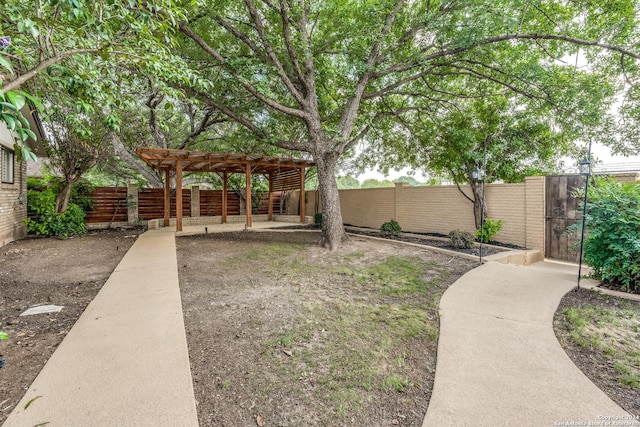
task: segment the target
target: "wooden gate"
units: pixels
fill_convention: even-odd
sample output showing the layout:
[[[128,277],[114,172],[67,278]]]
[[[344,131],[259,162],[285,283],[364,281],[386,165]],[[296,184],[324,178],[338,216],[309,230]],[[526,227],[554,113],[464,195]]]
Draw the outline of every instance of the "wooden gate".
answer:
[[[581,221],[582,217],[581,206],[582,199],[574,197],[575,190],[583,189],[585,184],[584,177],[577,175],[567,175],[563,176],[546,176],[545,215],[545,257],[549,258],[577,263],[579,259],[579,247],[580,233],[567,234],[567,228]]]

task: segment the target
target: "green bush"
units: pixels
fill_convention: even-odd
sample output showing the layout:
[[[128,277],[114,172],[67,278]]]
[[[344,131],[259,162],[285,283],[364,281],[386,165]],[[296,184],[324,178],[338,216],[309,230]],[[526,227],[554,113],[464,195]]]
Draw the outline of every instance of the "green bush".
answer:
[[[96,187],[92,183],[85,179],[81,179],[72,187],[71,196],[69,202],[77,205],[86,212],[93,210],[95,202],[90,196]],[[60,177],[49,176],[42,178],[33,178],[31,177],[27,179],[27,186],[29,190],[42,191],[49,189],[51,189],[56,196],[58,195],[62,187],[62,183]]]
[[[476,235],[480,242],[487,243],[493,241],[496,234],[498,234],[505,222],[502,220],[495,221],[489,218],[486,218],[482,227],[476,230]]]
[[[381,227],[381,231],[385,234],[397,236],[399,236],[401,231],[402,231],[400,226],[396,220],[392,219],[388,222],[385,222]]]
[[[323,214],[321,213],[316,213],[314,216],[314,224],[321,227],[323,219]]]
[[[589,193],[589,199],[587,207],[586,224],[588,231],[584,248],[584,258],[587,264],[594,268],[594,274],[605,283],[617,285],[631,292],[640,293],[640,185],[633,183],[620,183],[612,179],[599,179]]]
[[[450,232],[449,235],[451,241],[451,245],[455,248],[462,249],[469,249],[473,246],[474,238],[472,234],[466,231],[458,230],[457,229]]]
[[[56,213],[55,208],[56,193],[51,186],[42,190],[29,190],[27,197],[27,208],[29,217],[26,221],[27,231],[32,234],[47,236],[55,236],[64,239],[68,238],[74,235],[82,235],[86,234],[86,226],[84,222],[85,212],[76,204],[70,203],[67,210],[62,213]]]

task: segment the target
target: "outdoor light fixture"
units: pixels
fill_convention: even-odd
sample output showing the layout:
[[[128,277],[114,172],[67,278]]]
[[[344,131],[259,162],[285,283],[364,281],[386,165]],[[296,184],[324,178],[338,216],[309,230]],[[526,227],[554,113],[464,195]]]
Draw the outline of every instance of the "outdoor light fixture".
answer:
[[[583,203],[582,223],[581,240],[580,244],[579,263],[579,268],[578,275],[577,286],[576,290],[580,288],[581,271],[583,254],[584,240],[586,220],[586,214],[588,195],[589,180],[591,175],[590,162],[588,158],[583,158],[579,165],[579,171],[580,175],[585,177],[585,191]],[[590,153],[591,144],[589,144],[589,151]]]
[[[473,180],[478,182],[483,180],[484,178],[484,170],[480,168],[476,165],[473,170],[472,173],[472,178]]]
[[[587,177],[591,176],[590,175],[590,162],[587,158],[583,158],[579,165],[579,171],[580,175]]]

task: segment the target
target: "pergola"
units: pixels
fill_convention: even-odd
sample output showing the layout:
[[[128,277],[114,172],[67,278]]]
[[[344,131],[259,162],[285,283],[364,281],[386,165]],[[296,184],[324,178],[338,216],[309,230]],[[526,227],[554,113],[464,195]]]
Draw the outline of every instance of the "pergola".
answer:
[[[176,231],[182,231],[182,178],[183,172],[198,172],[215,173],[221,176],[223,182],[222,201],[222,224],[227,222],[227,180],[229,174],[238,173],[246,174],[246,221],[247,227],[252,227],[251,202],[251,174],[260,174],[269,178],[269,200],[268,211],[269,221],[273,220],[273,191],[300,190],[300,221],[305,222],[305,169],[314,166],[313,162],[301,159],[282,158],[253,155],[173,149],[138,147],[136,152],[140,158],[152,168],[165,171],[164,214],[164,225],[169,227],[170,213],[170,197],[171,193],[170,172],[174,171],[176,175]]]

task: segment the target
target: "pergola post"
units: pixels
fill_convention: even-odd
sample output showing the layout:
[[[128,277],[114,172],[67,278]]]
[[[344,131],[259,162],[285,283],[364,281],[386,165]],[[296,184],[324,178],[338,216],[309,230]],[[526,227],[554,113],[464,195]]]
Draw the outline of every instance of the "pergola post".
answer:
[[[164,225],[169,227],[171,218],[172,176],[175,172],[175,185],[176,231],[183,231],[183,200],[182,196],[183,172],[215,173],[222,177],[223,182],[221,223],[227,223],[229,206],[228,177],[229,173],[246,174],[246,194],[244,198],[246,203],[246,227],[252,227],[252,188],[251,178],[253,174],[259,174],[269,178],[269,184],[268,217],[270,222],[274,220],[275,191],[279,192],[300,189],[300,219],[303,224],[306,220],[305,205],[305,172],[307,168],[314,166],[314,163],[303,159],[281,158],[256,155],[208,152],[190,150],[141,147],[137,147],[136,152],[145,163],[154,169],[160,171],[165,170],[164,201]],[[295,178],[295,173],[299,173],[299,183]],[[197,203],[195,197],[191,203]]]
[[[226,171],[224,171],[223,174],[223,180],[222,201],[222,221],[221,221],[224,225],[227,221],[227,181],[228,175]]]
[[[247,227],[252,227],[252,209],[251,186],[251,167],[250,163],[246,163],[246,196],[245,194],[246,204],[245,208],[246,214],[246,223]]]
[[[300,221],[301,223],[305,223],[305,187],[305,168],[303,167],[301,168],[300,169]]]
[[[176,231],[178,232],[182,231],[182,162],[179,158],[176,163]]]
[[[170,178],[170,169],[166,169],[165,172],[164,198],[164,226],[167,227],[170,225],[170,197],[171,193]]]
[[[268,219],[269,221],[273,221],[273,173],[269,173],[269,184],[268,205]]]

